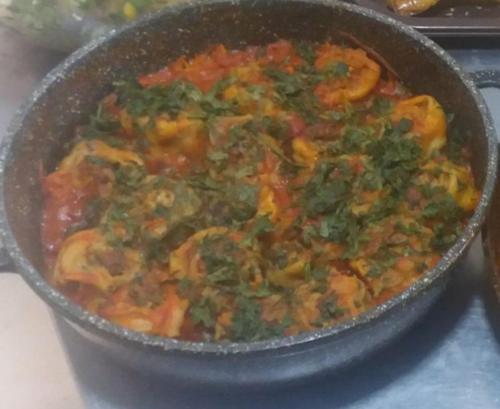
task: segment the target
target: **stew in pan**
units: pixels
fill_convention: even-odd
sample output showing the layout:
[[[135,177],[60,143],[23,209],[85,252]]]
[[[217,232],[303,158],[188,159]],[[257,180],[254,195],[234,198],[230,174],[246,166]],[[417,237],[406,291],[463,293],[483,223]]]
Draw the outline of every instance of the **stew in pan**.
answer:
[[[269,45],[230,51],[220,44],[192,58],[182,57],[157,72],[114,84],[114,92],[103,99],[86,125],[75,130],[76,140],[69,153],[43,181],[45,196],[42,232],[49,281],[81,306],[122,326],[152,334],[194,340],[253,341],[322,328],[359,314],[404,290],[435,263],[454,242],[478,199],[465,150],[460,143],[460,134],[449,126],[451,119],[432,95],[412,95],[392,74],[363,50],[334,44],[293,43],[281,39]]]

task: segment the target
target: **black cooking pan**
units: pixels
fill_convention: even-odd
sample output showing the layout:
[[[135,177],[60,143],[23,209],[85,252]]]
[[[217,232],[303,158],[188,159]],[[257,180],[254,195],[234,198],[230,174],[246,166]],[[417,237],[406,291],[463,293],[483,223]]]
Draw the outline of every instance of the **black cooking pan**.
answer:
[[[102,356],[139,373],[171,381],[176,380],[224,385],[270,384],[299,379],[332,370],[364,356],[406,329],[429,308],[444,288],[454,267],[459,263],[482,224],[495,185],[497,153],[495,133],[484,101],[471,80],[445,52],[428,39],[402,24],[369,10],[333,1],[272,0],[262,1],[201,1],[168,8],[161,14],[152,16],[79,50],[48,76],[16,119],[3,141],[0,156],[0,226],[12,269],[18,272],[41,298],[54,309],[58,319],[72,335],[72,342],[81,342],[95,350],[96,357]],[[40,217],[42,205],[40,174],[51,170],[64,154],[66,143],[71,140],[76,125],[84,123],[99,99],[108,93],[112,82],[125,77],[158,69],[183,54],[191,55],[219,42],[235,48],[250,44],[265,44],[278,38],[318,41],[353,41],[365,46],[386,62],[413,92],[434,94],[447,111],[455,114],[455,121],[467,139],[472,155],[473,174],[482,193],[477,209],[459,239],[436,266],[404,292],[362,315],[327,329],[267,341],[246,343],[213,343],[189,342],[141,334],[115,325],[80,308],[48,285],[42,274],[42,256],[40,240]]]

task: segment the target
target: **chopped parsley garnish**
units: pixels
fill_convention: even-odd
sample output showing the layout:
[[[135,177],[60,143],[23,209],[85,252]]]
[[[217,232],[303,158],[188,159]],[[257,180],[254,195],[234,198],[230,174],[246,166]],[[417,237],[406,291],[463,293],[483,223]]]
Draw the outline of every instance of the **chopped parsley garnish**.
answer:
[[[207,298],[203,298],[200,302],[193,302],[191,306],[189,311],[192,321],[196,324],[200,324],[206,328],[212,328],[215,324],[215,307],[211,301]]]
[[[202,115],[202,117],[213,115],[220,115],[234,113],[236,108],[230,103],[220,100],[217,96],[217,92],[222,88],[225,83],[215,87],[212,91],[205,94],[201,91],[192,83],[177,80],[166,86],[156,86],[145,88],[134,81],[122,81],[115,83],[120,102],[125,105],[128,113],[136,118],[148,116],[150,118],[157,116],[158,114],[165,113],[174,118],[182,111],[189,108],[193,108],[193,112],[197,112],[196,116]]]
[[[283,335],[284,330],[291,325],[292,320],[289,316],[280,322],[276,323],[269,323],[262,320],[261,315],[261,307],[255,299],[243,296],[239,296],[236,301],[236,308],[232,319],[231,334],[231,338],[237,341],[257,341]]]
[[[426,219],[438,219],[447,222],[452,222],[458,220],[462,214],[462,212],[460,208],[452,196],[446,193],[441,196],[431,201],[422,211],[422,216]]]
[[[321,319],[326,321],[332,319],[338,318],[344,314],[344,310],[338,306],[335,297],[330,297],[323,301],[320,306]]]
[[[254,239],[264,234],[269,233],[274,230],[274,225],[271,221],[267,215],[265,216],[259,216],[256,218],[254,223],[247,234],[243,243],[248,246]]]

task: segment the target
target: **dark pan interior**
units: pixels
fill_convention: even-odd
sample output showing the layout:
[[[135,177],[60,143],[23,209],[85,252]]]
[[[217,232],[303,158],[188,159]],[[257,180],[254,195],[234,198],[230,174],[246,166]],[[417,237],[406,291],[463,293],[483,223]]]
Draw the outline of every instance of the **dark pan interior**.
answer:
[[[473,158],[473,166],[478,186],[482,186],[485,179],[488,153],[487,140],[481,114],[470,92],[455,72],[441,59],[423,45],[418,37],[402,36],[399,27],[375,20],[372,15],[347,12],[331,2],[273,1],[254,1],[237,3],[206,3],[193,8],[174,8],[139,24],[135,31],[127,30],[99,47],[92,46],[90,53],[74,56],[70,63],[52,73],[48,81],[46,91],[36,97],[31,112],[24,119],[7,158],[4,191],[7,220],[22,251],[38,270],[42,270],[42,264],[39,227],[42,204],[40,181],[41,175],[52,169],[65,152],[73,136],[75,126],[84,123],[89,114],[95,110],[97,101],[109,92],[112,81],[157,69],[184,54],[190,55],[204,50],[211,45],[218,43],[237,48],[249,44],[265,44],[279,38],[315,41],[331,40],[336,41],[345,40],[345,33],[349,33],[367,47],[375,50],[395,70],[406,85],[416,93],[428,93],[437,97],[447,111],[455,113],[457,124],[469,139]]]

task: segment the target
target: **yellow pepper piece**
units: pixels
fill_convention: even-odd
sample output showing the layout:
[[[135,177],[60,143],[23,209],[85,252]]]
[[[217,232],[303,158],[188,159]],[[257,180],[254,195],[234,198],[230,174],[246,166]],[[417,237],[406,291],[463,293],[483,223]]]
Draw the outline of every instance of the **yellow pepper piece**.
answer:
[[[224,99],[229,100],[236,98],[238,95],[240,90],[238,89],[240,88],[235,85],[231,85],[225,89],[223,93]]]
[[[278,286],[285,287],[292,287],[300,283],[304,278],[305,272],[306,260],[300,259],[293,262],[282,269],[269,272],[268,278],[271,283]]]
[[[175,145],[179,151],[187,155],[197,155],[202,150],[203,146],[202,135],[203,137],[203,122],[199,120],[183,119],[171,120],[161,117],[155,118],[155,127],[145,132],[148,138],[154,145],[161,145],[172,146],[175,141]]]
[[[122,12],[126,19],[130,21],[135,19],[137,16],[137,10],[135,6],[131,3],[129,2],[127,2],[123,5]]]
[[[460,207],[466,211],[472,211],[476,206],[479,199],[479,193],[474,184],[474,181],[471,174],[468,169],[462,166],[449,164],[443,168],[448,172],[449,177],[447,189],[457,202]],[[462,189],[458,188],[463,185]]]
[[[348,73],[345,77],[329,79],[320,83],[315,92],[321,101],[326,105],[330,107],[350,101],[356,101],[361,99],[368,95],[378,83],[381,73],[381,67],[375,61],[368,57],[365,51],[360,49],[351,49],[329,44],[325,44],[317,51],[318,57],[315,62],[316,69],[323,71],[333,64],[344,63],[348,69]]]
[[[275,221],[278,214],[278,208],[275,202],[274,197],[274,192],[268,186],[264,185],[261,190],[259,196],[259,202],[257,214],[260,215],[268,215],[271,221]]]
[[[70,170],[74,168],[89,156],[95,156],[108,161],[111,163],[117,163],[123,165],[133,163],[142,167],[143,163],[141,158],[132,151],[114,148],[99,140],[91,140],[89,141],[83,141],[77,144],[66,158],[60,164],[59,170]]]
[[[141,264],[141,256],[139,252],[131,249],[127,249],[122,252],[123,264],[121,268],[120,275],[115,276],[110,272],[109,268],[102,263],[96,254],[103,254],[112,250],[101,233],[96,229],[90,229],[86,230],[82,230],[66,238],[58,255],[53,277],[54,282],[58,284],[66,284],[70,282],[78,282],[93,286],[105,292],[114,285],[118,285],[125,282],[129,282]]]
[[[293,157],[298,163],[306,165],[311,168],[314,168],[318,157],[318,153],[316,148],[314,144],[302,138],[294,138],[292,142],[292,147],[294,152]]]
[[[421,144],[424,151],[429,155],[434,151],[438,150],[446,144],[446,136],[447,124],[445,114],[440,104],[432,96],[426,95],[422,95],[399,101],[396,105],[391,119],[396,122],[404,118],[408,119],[412,121],[412,132],[421,136]]]
[[[446,189],[450,195],[454,198],[458,205],[465,211],[472,211],[476,206],[479,199],[479,193],[474,184],[474,181],[470,172],[466,167],[449,163],[436,163],[432,162],[422,168],[426,171],[432,172],[435,169],[439,169],[441,173],[432,179],[428,176],[422,179],[425,183],[429,183],[429,181],[435,186],[440,186]]]

